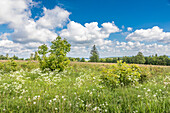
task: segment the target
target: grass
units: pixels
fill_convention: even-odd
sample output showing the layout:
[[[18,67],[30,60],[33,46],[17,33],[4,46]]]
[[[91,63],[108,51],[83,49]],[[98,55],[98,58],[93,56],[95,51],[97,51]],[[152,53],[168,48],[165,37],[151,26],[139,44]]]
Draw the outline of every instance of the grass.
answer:
[[[41,113],[45,112],[74,113],[92,112],[93,113],[99,112],[124,113],[134,113],[138,112],[143,113],[166,113],[170,112],[170,98],[169,93],[170,89],[170,72],[169,68],[150,67],[150,71],[152,75],[148,80],[141,84],[123,87],[119,87],[114,89],[110,89],[110,88],[102,84],[100,78],[103,67],[100,65],[71,64],[65,71],[60,73],[54,72],[50,72],[44,73],[37,69],[33,69],[32,71],[24,70],[20,70],[15,72],[5,73],[1,70],[0,79],[0,112],[10,113],[19,112],[26,112],[30,113],[35,112],[35,113],[39,112]]]

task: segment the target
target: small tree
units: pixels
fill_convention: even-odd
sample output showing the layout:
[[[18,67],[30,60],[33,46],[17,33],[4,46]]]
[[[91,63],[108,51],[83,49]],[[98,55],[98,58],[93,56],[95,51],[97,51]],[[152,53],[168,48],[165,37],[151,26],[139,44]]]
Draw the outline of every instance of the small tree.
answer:
[[[138,52],[138,53],[135,57],[135,63],[140,64],[144,64],[145,62],[146,61],[144,56],[143,56],[142,52]]]
[[[79,61],[81,62],[85,62],[85,58],[83,58]]]
[[[32,52],[30,55],[30,60],[34,60],[33,59],[34,54]]]
[[[6,57],[7,61],[9,58],[9,54],[7,52]]]
[[[38,52],[35,52],[34,56],[34,60],[36,60],[37,62],[38,58]]]
[[[53,71],[57,69],[59,70],[59,72],[64,70],[64,68],[68,65],[69,61],[69,60],[66,56],[66,55],[70,50],[70,46],[71,46],[66,40],[65,38],[63,41],[59,35],[55,40],[51,42],[53,44],[50,46],[50,50],[48,52],[48,48],[46,44],[43,45],[38,48],[38,53],[42,56],[40,57],[39,58],[40,67],[42,70],[47,69],[51,69],[49,70]],[[48,54],[49,52],[49,56],[47,58],[46,54]]]
[[[95,45],[92,47],[92,49],[90,53],[91,54],[90,58],[90,62],[98,62],[99,60],[99,54]]]

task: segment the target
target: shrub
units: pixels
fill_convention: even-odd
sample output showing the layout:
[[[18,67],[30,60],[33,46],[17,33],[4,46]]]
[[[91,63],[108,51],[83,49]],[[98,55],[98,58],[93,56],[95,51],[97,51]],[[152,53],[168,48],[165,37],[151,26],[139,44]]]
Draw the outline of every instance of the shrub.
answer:
[[[70,47],[71,45],[65,40],[67,39],[62,40],[61,37],[58,36],[55,40],[51,42],[53,44],[50,46],[50,50],[49,51],[47,45],[45,45],[45,44],[39,47],[38,50],[39,55],[42,55],[40,56],[39,57],[40,69],[44,71],[44,70],[48,69],[47,70],[53,71],[57,69],[58,71],[59,69],[59,72],[64,70],[67,65],[69,64],[69,60],[66,56],[66,54],[70,51]],[[49,55],[47,58],[46,54],[50,54]]]
[[[4,64],[4,71],[7,72],[13,71],[17,71],[17,64],[12,58],[10,61]]]
[[[4,66],[3,63],[0,62],[0,70],[2,70]]]
[[[140,68],[136,65],[129,65],[124,62],[123,64],[122,61],[118,61],[117,64],[118,65],[113,65],[109,68],[104,68],[101,78],[102,78],[102,83],[103,83],[108,86],[112,88],[114,88],[118,86],[122,86],[133,85],[138,84],[139,80],[140,80],[141,76]]]

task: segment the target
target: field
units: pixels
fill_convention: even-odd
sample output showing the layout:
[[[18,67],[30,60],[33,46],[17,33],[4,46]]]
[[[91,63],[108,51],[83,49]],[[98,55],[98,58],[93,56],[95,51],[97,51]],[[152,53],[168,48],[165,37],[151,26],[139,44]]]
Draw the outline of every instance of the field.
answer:
[[[153,67],[143,66],[139,67],[137,66],[134,68],[140,69],[140,78],[134,83],[130,83],[127,85],[118,82],[111,79],[107,79],[103,78],[103,75],[111,77],[115,77],[116,76],[113,70],[118,72],[123,75],[124,72],[130,68],[123,64],[120,68],[111,65],[97,64],[92,65],[87,63],[72,63],[62,72],[58,73],[57,70],[52,72],[48,71],[44,72],[37,68],[38,64],[34,62],[30,63],[24,64],[24,62],[17,62],[18,66],[16,71],[12,72],[8,72],[2,69],[0,73],[0,112],[4,113],[25,112],[31,113],[36,112],[44,113],[43,112],[53,113],[57,112],[62,113],[80,113],[84,112],[97,113],[104,112],[113,113],[138,113],[136,112],[145,113],[166,113],[170,112],[170,98],[169,94],[170,90],[170,67]],[[128,73],[134,74],[136,76],[134,73],[138,73],[138,71],[129,71]],[[128,77],[132,77],[129,74]],[[129,80],[134,78],[128,78]],[[125,70],[121,70],[125,68]],[[136,80],[137,78],[133,79]]]

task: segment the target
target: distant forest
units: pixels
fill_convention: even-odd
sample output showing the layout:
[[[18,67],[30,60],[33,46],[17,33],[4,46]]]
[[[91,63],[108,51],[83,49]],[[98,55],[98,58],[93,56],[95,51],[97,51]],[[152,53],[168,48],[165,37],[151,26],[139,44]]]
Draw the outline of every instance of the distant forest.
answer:
[[[121,57],[105,58],[100,58],[98,62],[107,63],[117,63],[118,60],[124,60],[122,61],[130,64],[141,64],[156,65],[165,65],[170,66],[170,59],[169,57],[165,55],[159,56],[157,54],[150,56],[145,56],[141,53],[143,52],[137,52],[139,53],[135,56],[128,57],[128,56]],[[84,61],[84,58],[80,59],[81,58],[68,58],[72,61],[76,61],[80,62]]]
[[[142,64],[157,65],[165,65],[170,66],[170,59],[169,57],[165,55],[159,56],[157,54],[150,56],[145,56],[141,53],[143,52],[137,52],[139,53],[135,56],[130,56],[132,57],[127,56],[121,57],[103,58],[101,58],[96,62],[109,63],[117,63],[118,60],[122,60],[124,62],[131,64]],[[24,58],[20,58],[14,55],[13,57],[9,57],[7,53],[6,56],[2,55],[0,55],[0,60],[7,60],[11,59],[18,60],[24,60],[24,59]],[[69,57],[70,61],[85,62],[85,58],[75,58]],[[30,58],[25,59],[26,60],[34,60],[38,59],[36,57],[36,52],[35,54],[31,54],[30,57]]]

